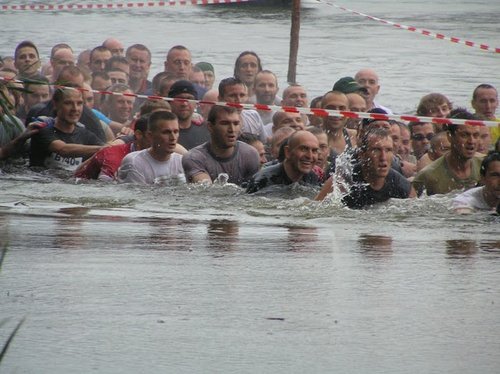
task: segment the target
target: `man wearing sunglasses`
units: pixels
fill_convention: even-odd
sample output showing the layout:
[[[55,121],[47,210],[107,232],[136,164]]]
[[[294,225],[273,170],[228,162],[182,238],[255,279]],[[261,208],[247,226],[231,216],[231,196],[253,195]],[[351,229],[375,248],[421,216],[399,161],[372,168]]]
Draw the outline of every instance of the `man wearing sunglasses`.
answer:
[[[417,122],[413,122],[409,124],[409,128],[411,133],[412,147],[414,156],[419,160],[429,150],[430,144],[431,139],[434,137],[435,133],[434,127],[432,123]]]

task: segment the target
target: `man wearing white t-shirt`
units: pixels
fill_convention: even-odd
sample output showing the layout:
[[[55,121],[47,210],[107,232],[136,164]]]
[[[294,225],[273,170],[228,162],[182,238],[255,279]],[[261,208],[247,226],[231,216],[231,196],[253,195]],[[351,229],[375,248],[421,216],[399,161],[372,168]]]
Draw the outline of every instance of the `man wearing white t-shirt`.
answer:
[[[500,203],[500,152],[492,151],[483,159],[480,170],[481,178],[480,182],[483,186],[470,189],[456,196],[453,200],[452,204],[453,208],[456,213],[471,213],[475,211],[493,211],[499,207]]]
[[[182,155],[174,153],[179,135],[179,125],[176,115],[170,112],[162,111],[151,113],[148,123],[148,129],[146,135],[151,140],[151,147],[145,150],[129,153],[123,160],[118,173],[118,178],[120,182],[125,182],[145,184],[156,184],[161,183],[169,179],[175,179],[179,178],[184,180],[184,171],[182,167]]]

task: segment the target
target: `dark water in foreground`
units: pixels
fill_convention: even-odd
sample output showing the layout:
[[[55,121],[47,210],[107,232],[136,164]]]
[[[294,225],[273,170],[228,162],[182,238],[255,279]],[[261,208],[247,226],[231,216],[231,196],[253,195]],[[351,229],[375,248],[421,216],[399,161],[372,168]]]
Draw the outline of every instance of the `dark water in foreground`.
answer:
[[[0,236],[10,246],[0,276],[0,316],[12,318],[0,331],[2,342],[22,315],[28,317],[1,366],[6,372],[33,373],[101,372],[106,373],[165,372],[317,373],[334,372],[386,373],[419,372],[497,373],[500,367],[500,288],[500,246],[498,217],[481,214],[458,218],[448,211],[449,197],[438,197],[409,202],[393,202],[363,211],[350,211],[333,202],[318,205],[303,197],[290,200],[245,195],[232,186],[198,187],[153,187],[141,191],[138,187],[91,184],[80,185],[29,175],[8,174],[0,178]]]

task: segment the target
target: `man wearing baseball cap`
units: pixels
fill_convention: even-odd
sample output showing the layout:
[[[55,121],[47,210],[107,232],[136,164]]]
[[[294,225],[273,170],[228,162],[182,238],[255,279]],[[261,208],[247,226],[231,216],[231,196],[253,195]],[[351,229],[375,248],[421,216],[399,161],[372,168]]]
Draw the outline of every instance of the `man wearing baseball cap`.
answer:
[[[188,100],[197,100],[198,96],[195,86],[190,81],[184,80],[179,80],[171,86],[168,97],[176,99],[170,102],[172,111],[178,118],[180,132],[178,142],[188,150],[208,141],[210,137],[206,124],[203,122],[195,121],[193,117],[196,105]]]

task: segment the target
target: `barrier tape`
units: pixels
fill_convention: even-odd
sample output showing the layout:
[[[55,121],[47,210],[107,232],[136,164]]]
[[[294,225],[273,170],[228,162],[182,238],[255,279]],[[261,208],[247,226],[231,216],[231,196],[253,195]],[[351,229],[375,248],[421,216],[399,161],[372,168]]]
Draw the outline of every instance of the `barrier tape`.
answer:
[[[377,21],[386,24],[391,25],[398,28],[410,31],[438,39],[445,40],[458,44],[462,44],[469,47],[473,47],[478,48],[485,51],[496,53],[500,53],[500,48],[491,47],[485,44],[479,43],[474,42],[455,37],[450,37],[440,33],[436,33],[428,30],[416,28],[417,27],[403,25],[390,21],[376,17],[351,9],[326,1],[320,0],[316,0],[317,2],[332,6],[338,9],[359,15],[367,18],[371,20]]]
[[[56,88],[60,88],[76,90],[82,92],[89,92],[97,94],[130,97],[152,100],[163,100],[169,102],[173,101],[182,102],[188,102],[194,104],[217,105],[238,108],[236,109],[267,111],[276,111],[314,115],[321,117],[326,117],[330,116],[357,119],[361,119],[390,120],[408,122],[423,122],[446,125],[451,124],[481,126],[496,127],[500,124],[496,121],[470,120],[419,116],[411,115],[401,115],[345,111],[315,108],[282,106],[261,104],[239,103],[222,102],[216,101],[192,100],[151,95],[105,91],[91,90],[83,88],[77,88],[58,85],[51,85]],[[19,83],[23,83],[23,81],[11,78],[0,77],[0,81]]]
[[[154,1],[133,3],[130,2],[126,3],[105,3],[67,4],[24,4],[2,5],[0,7],[0,11],[38,10],[58,10],[62,11],[67,10],[78,10],[101,9],[124,9],[135,8],[160,7],[182,5],[180,6],[191,5],[202,5],[225,4],[242,3],[251,1],[253,0],[174,0],[170,0],[168,1],[164,1],[152,2]]]

